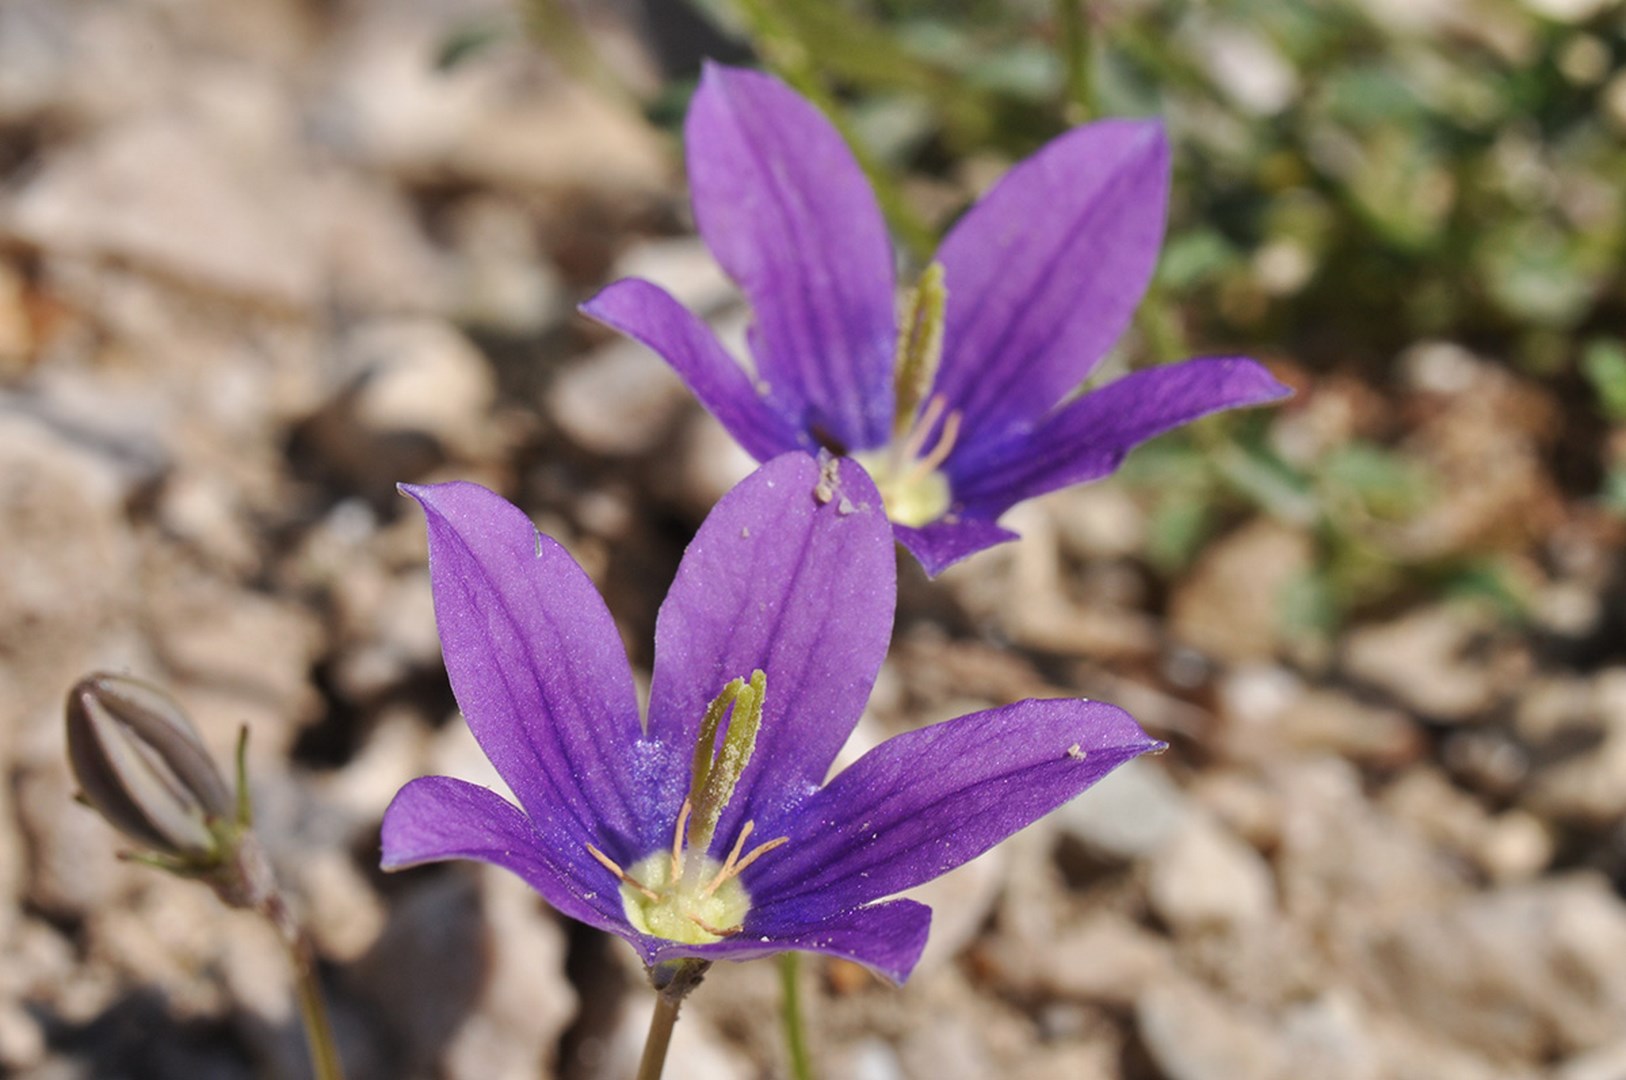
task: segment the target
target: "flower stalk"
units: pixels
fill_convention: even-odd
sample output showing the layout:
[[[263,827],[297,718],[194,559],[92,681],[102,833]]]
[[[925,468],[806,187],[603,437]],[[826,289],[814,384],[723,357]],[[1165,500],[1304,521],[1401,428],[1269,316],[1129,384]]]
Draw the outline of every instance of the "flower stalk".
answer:
[[[815,1080],[808,1051],[800,990],[800,953],[786,952],[779,957],[782,1025],[786,1043],[787,1057],[792,1080]]]

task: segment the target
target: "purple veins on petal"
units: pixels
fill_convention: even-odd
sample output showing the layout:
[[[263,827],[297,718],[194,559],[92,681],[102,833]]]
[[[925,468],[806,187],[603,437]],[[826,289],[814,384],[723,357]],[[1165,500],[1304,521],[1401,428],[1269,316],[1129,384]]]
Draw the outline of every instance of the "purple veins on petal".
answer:
[[[453,688],[473,732],[519,800],[518,807],[484,788],[440,776],[415,780],[401,791],[384,816],[384,865],[390,869],[456,857],[486,861],[517,873],[561,912],[627,939],[649,965],[677,957],[744,959],[787,950],[818,951],[857,960],[896,982],[906,978],[924,945],[930,914],[920,904],[885,897],[958,865],[1078,792],[1123,760],[1156,745],[1116,708],[1087,702],[1025,702],[910,733],[883,745],[826,785],[825,772],[864,706],[889,640],[895,591],[892,535],[875,488],[858,464],[793,453],[774,458],[723,498],[689,547],[659,618],[648,730],[640,728],[627,664],[608,613],[579,567],[516,508],[474,484],[410,488],[427,513],[437,618]]]
[[[1165,227],[1171,152],[1160,124],[1139,120],[1103,120],[1066,132],[1014,167],[950,230],[918,290],[906,295],[900,335],[892,252],[874,196],[835,127],[810,104],[769,75],[710,65],[690,109],[687,159],[698,227],[719,263],[742,287],[755,315],[750,340],[758,380],[748,378],[692,317],[680,318],[666,294],[614,284],[582,309],[662,353],[737,441],[761,461],[792,447],[830,449],[856,457],[875,479],[900,542],[933,574],[969,555],[1016,536],[996,523],[1006,509],[1040,492],[1104,477],[1138,442],[1207,412],[1275,401],[1281,389],[1255,361],[1237,360],[1209,386],[1193,383],[1191,407],[1148,416],[1140,431],[1117,426],[1092,437],[1086,420],[1124,407],[1134,416],[1161,407],[1162,381],[1135,376],[1068,401],[1124,331],[1150,280]],[[1236,393],[1233,383],[1250,381],[1278,389]],[[925,355],[933,378],[917,380]]]

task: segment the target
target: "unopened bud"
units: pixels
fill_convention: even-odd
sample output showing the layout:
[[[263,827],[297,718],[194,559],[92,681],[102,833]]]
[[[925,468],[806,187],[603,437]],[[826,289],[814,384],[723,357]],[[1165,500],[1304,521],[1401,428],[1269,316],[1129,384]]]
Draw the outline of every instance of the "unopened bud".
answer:
[[[202,870],[221,865],[232,856],[231,834],[240,814],[229,786],[181,706],[164,691],[148,683],[121,675],[97,674],[82,679],[69,693],[66,711],[69,762],[87,802],[128,838],[191,869]]]

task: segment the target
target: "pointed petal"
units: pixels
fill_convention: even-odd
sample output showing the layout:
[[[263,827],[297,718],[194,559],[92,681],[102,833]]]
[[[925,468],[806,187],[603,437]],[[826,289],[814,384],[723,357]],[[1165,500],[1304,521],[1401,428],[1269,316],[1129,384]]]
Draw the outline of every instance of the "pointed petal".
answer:
[[[430,568],[437,623],[448,673],[458,704],[481,747],[533,820],[568,820],[579,845],[589,841],[618,858],[643,849],[663,831],[649,811],[651,794],[635,783],[640,735],[636,698],[625,653],[611,617],[586,574],[556,542],[540,534],[521,510],[477,484],[458,482],[421,487],[401,486],[424,507],[428,523]]]
[[[1021,500],[1076,483],[1097,479],[1114,471],[1132,448],[1151,438],[1213,412],[1279,400],[1292,392],[1255,361],[1239,358],[1205,358],[1140,370],[1088,393],[1060,409],[1035,432],[954,464],[951,482],[956,501],[968,517],[994,518]]]
[[[768,384],[768,400],[781,414],[796,417],[802,429],[820,428],[848,450],[873,448],[888,436],[892,407],[891,360],[895,333],[894,260],[884,221],[865,177],[839,133],[817,109],[773,77],[749,71],[708,64],[689,111],[686,128],[688,170],[698,228],[718,260],[746,293],[754,312],[753,348],[760,378]]]
[[[829,460],[824,468],[806,454],[786,454],[766,464],[721,499],[689,545],[658,618],[649,725],[650,736],[675,749],[684,775],[670,777],[662,786],[686,790],[688,762],[706,707],[729,681],[761,669],[766,673],[765,705],[755,753],[716,832],[715,846],[725,849],[748,814],[761,816],[810,792],[822,779],[862,711],[889,643],[895,599],[896,568],[891,531],[878,494],[864,471],[849,459]],[[815,488],[827,483],[822,501]]]
[[[789,951],[804,951],[836,956],[856,961],[895,984],[903,984],[918,961],[928,938],[931,910],[915,901],[901,899],[842,912],[812,924],[794,922],[780,923],[764,912],[761,919],[748,919],[745,930],[735,937],[708,946],[688,947],[647,937],[646,964],[687,956],[743,961]]]
[[[385,812],[381,834],[383,870],[395,870],[431,862],[461,859],[484,861],[515,873],[562,914],[625,937],[632,933],[624,915],[618,891],[594,884],[606,874],[588,855],[569,822],[536,823],[497,794],[485,788],[446,776],[416,778],[400,790]]]
[[[782,823],[760,823],[762,836],[788,835],[791,841],[747,871],[742,881],[750,894],[779,913],[781,904],[806,918],[888,896],[936,877],[965,862],[1081,793],[1124,761],[1158,747],[1122,709],[1104,703],[1078,700],[1029,700],[912,731],[888,740],[840,774]]]
[[[608,286],[579,308],[584,314],[633,338],[662,356],[736,441],[761,462],[793,449],[817,450],[810,436],[768,406],[753,386],[744,369],[727,354],[709,327],[660,287],[639,279],[624,279]]]
[[[895,524],[894,531],[898,539],[915,557],[929,576],[934,577],[951,565],[978,552],[1020,537],[1015,532],[1001,527],[991,520],[960,517],[940,520],[918,529]]]
[[[1163,234],[1170,172],[1168,145],[1159,126],[1148,122],[1102,121],[1067,132],[1012,169],[953,229],[939,252],[949,293],[944,355],[936,388],[962,414],[961,447],[997,439],[1034,423],[1083,380],[1125,329],[1148,283]]]

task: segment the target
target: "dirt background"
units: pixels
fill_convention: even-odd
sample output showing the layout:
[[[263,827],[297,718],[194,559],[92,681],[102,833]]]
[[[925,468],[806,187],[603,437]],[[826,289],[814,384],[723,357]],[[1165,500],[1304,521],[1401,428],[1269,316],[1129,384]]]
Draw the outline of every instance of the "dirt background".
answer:
[[[661,280],[737,338],[746,313],[691,231],[668,90],[688,84],[701,51],[748,57],[696,19],[605,3],[581,22],[613,85],[514,32],[443,72],[434,61],[469,26],[513,27],[515,14],[488,0],[0,1],[0,957],[0,1074],[31,1079],[304,1077],[303,1045],[275,939],[202,889],[123,862],[112,830],[73,803],[60,723],[64,689],[90,669],[130,671],[172,687],[222,756],[246,723],[262,834],[314,933],[351,1078],[627,1077],[651,1001],[623,944],[558,919],[515,880],[473,865],[378,873],[378,819],[399,785],[429,771],[495,782],[455,713],[434,636],[421,523],[394,483],[474,478],[514,498],[599,581],[639,668],[647,672],[654,613],[687,539],[715,498],[750,467],[657,359],[576,317],[573,304],[625,273]],[[839,961],[805,966],[815,1058],[827,1078],[1473,1080],[1626,1078],[1626,574],[1620,513],[1598,489],[1623,452],[1620,430],[1578,381],[1516,364],[1492,342],[1419,334],[1388,344],[1375,327],[1376,369],[1294,332],[1256,352],[1300,391],[1289,404],[1151,457],[1138,473],[1022,506],[1007,521],[1025,537],[928,582],[905,560],[897,635],[859,741],[1029,695],[1087,695],[1119,702],[1172,746],[919,894],[937,911],[928,957],[901,991]],[[667,1075],[718,1079],[783,1076],[773,964],[719,967],[684,1012]],[[1311,480],[1283,495],[1202,503],[1205,525],[1172,557],[1170,493],[1191,488],[1192,457],[1235,463],[1232,439],[1264,448]],[[1358,442],[1433,478],[1425,495],[1391,516],[1324,465]],[[1004,166],[978,158],[906,190],[944,217]],[[1248,264],[1260,297],[1287,296],[1299,265],[1282,252]],[[1350,538],[1384,587],[1348,592]],[[1354,596],[1330,617],[1303,597]]]

